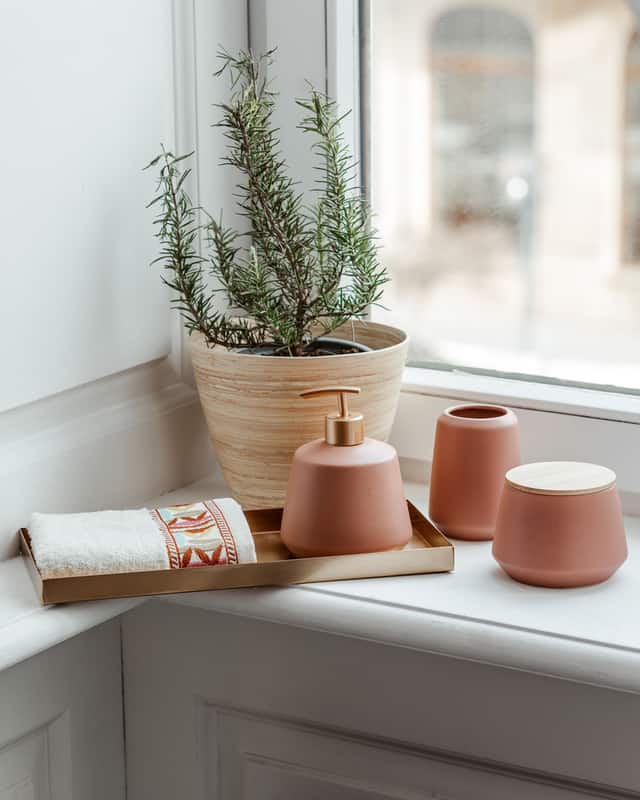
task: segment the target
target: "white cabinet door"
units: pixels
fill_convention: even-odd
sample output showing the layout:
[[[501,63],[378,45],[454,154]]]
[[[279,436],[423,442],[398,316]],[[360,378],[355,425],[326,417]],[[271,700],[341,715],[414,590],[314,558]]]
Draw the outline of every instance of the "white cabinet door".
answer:
[[[120,622],[115,620],[55,647],[0,674],[0,800],[124,800],[125,794],[120,644]]]
[[[633,696],[357,639],[154,601],[131,611],[123,621],[128,800],[175,800],[352,800],[390,798],[441,798],[445,800],[574,800],[598,797],[640,797],[640,771],[636,757],[640,698]],[[269,599],[269,590],[255,590],[256,615]]]

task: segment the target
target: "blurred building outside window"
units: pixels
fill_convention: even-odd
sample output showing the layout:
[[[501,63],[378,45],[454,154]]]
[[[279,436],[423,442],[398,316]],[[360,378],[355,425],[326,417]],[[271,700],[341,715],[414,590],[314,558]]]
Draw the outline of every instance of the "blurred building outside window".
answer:
[[[370,144],[371,194],[385,260],[393,278],[382,302],[390,310],[374,309],[374,318],[404,327],[411,337],[412,363],[438,364],[640,390],[640,3],[629,0],[501,0],[492,3],[443,0],[375,0],[370,7],[369,118],[366,122]]]

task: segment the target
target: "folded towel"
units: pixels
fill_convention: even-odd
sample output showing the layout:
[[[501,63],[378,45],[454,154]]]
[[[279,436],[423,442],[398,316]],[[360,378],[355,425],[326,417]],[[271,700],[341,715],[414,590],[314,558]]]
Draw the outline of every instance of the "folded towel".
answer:
[[[230,497],[154,509],[65,514],[32,514],[29,529],[34,557],[43,578],[155,570],[244,563],[256,560],[254,542],[246,519],[239,504]]]

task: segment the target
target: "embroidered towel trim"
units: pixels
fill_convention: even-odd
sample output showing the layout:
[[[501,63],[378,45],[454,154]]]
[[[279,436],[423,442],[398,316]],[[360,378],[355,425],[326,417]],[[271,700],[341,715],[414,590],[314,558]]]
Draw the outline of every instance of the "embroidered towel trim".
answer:
[[[256,560],[254,544],[246,519],[240,507],[234,500],[226,498],[221,500],[212,500],[151,510],[150,514],[163,536],[167,552],[169,568],[173,569],[221,564],[237,564]]]
[[[33,553],[41,575],[46,578],[183,568],[244,563],[256,560],[254,541],[240,505],[230,497],[148,510],[111,511],[71,514],[33,514],[29,526]]]

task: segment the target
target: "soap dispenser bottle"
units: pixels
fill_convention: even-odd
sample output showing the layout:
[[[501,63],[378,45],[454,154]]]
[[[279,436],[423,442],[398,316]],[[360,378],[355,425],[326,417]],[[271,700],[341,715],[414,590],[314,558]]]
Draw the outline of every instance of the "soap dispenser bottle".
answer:
[[[292,461],[281,527],[281,539],[293,555],[304,557],[338,555],[380,551],[404,546],[411,538],[412,528],[402,482],[397,453],[390,444],[364,437],[364,419],[362,414],[349,411],[347,395],[360,393],[358,387],[333,386],[301,392],[300,396],[306,399],[335,393],[338,401],[338,411],[325,417],[325,437],[308,442],[297,449]]]

